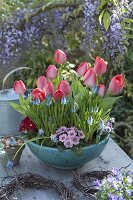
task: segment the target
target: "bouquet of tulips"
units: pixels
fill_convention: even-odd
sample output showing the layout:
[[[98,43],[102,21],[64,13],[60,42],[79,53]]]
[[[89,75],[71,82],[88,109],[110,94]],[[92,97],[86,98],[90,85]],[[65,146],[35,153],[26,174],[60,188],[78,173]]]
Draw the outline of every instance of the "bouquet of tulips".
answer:
[[[61,146],[65,148],[69,148],[88,145],[88,144],[97,143],[109,134],[112,130],[112,124],[114,123],[114,119],[109,117],[112,106],[119,97],[114,96],[121,92],[124,86],[124,78],[121,74],[113,77],[109,84],[108,88],[102,83],[97,83],[102,79],[102,75],[106,73],[107,67],[107,62],[97,56],[93,67],[89,66],[87,62],[82,62],[71,76],[71,81],[67,80],[62,72],[67,65],[66,60],[66,54],[61,50],[59,49],[55,51],[54,57],[56,65],[49,65],[46,71],[45,75],[40,76],[37,80],[37,88],[31,90],[27,89],[24,83],[20,80],[14,82],[14,90],[19,96],[20,104],[11,103],[12,106],[19,112],[25,115],[26,117],[20,125],[20,132],[24,133],[29,138],[38,142],[39,140],[41,145],[52,146]]]

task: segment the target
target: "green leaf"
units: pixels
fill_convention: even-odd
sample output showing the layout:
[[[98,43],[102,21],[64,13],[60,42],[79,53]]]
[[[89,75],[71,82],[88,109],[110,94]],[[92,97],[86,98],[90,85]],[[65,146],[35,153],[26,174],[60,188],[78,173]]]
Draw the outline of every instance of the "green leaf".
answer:
[[[118,1],[116,0],[112,0],[115,6],[118,6]]]
[[[124,18],[123,21],[125,21],[129,23],[133,23],[133,19],[129,18]]]
[[[104,28],[105,26],[106,31],[107,31],[110,25],[110,22],[111,18],[109,13],[107,12],[105,12],[103,18]]]
[[[129,34],[126,34],[125,37],[133,39],[133,35]]]
[[[117,97],[112,97],[103,99],[103,100],[100,105],[101,105],[102,109],[105,110],[111,109],[114,103],[121,98],[123,97],[121,96]]]
[[[102,20],[105,10],[105,9],[100,13],[99,18],[99,22],[102,26]]]
[[[101,0],[100,5],[99,4],[98,9],[102,9],[102,8],[106,3],[107,5],[107,0]]]

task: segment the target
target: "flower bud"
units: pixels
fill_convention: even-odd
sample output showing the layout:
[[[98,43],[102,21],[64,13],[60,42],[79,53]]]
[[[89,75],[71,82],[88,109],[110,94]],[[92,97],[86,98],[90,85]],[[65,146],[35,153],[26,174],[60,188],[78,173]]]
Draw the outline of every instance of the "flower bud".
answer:
[[[58,73],[58,69],[53,65],[49,65],[46,71],[46,76],[48,79],[52,79],[56,78]]]
[[[64,64],[66,61],[66,55],[62,50],[58,49],[55,51],[54,58],[56,63],[59,64]]]
[[[76,71],[79,76],[84,76],[87,71],[89,70],[88,63],[86,62],[82,62],[78,67]]]
[[[92,68],[88,70],[85,74],[83,78],[83,81],[84,85],[89,86],[87,87],[92,87],[96,85],[96,74],[94,70],[94,68],[93,70]]]
[[[107,68],[107,62],[105,61],[101,58],[97,56],[94,64],[94,69],[97,75],[101,75],[105,73]]]
[[[60,81],[59,85],[58,86],[58,90],[62,90],[63,94],[65,97],[69,95],[70,95],[71,91],[71,89],[69,83],[66,81]]]
[[[101,97],[103,97],[106,91],[106,88],[104,84],[99,84],[98,87],[98,95]]]
[[[14,84],[13,88],[16,94],[21,95],[23,95],[25,93],[26,89],[25,84],[24,85],[23,81],[19,80],[20,81],[15,81]]]
[[[121,92],[122,92],[122,90],[124,86],[124,79],[123,75],[117,75],[113,77],[110,82],[109,86],[109,90],[110,90],[112,94],[116,95]]]
[[[37,88],[33,90],[32,93],[32,98],[35,99],[39,99],[40,101],[40,102],[44,100],[46,97],[46,91],[44,90],[39,89],[41,88]]]

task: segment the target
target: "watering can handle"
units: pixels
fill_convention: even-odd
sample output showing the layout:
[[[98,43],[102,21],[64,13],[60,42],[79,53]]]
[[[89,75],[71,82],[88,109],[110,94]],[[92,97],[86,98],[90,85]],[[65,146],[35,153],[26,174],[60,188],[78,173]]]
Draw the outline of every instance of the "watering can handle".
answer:
[[[16,68],[11,71],[8,73],[7,73],[2,82],[2,90],[3,92],[5,90],[4,85],[5,87],[5,83],[8,77],[15,72],[23,69],[27,69],[34,70],[32,68],[26,67],[18,67],[20,68]]]

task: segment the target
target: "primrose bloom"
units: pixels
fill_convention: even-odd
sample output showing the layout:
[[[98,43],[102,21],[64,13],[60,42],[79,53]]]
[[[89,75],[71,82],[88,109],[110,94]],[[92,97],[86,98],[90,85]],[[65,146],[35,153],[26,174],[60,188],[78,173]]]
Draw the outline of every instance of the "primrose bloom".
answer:
[[[61,134],[59,137],[59,141],[64,142],[67,138],[67,134]]]
[[[68,137],[74,137],[78,134],[73,130],[68,130],[67,133],[68,133]]]
[[[67,138],[64,142],[64,146],[67,148],[72,148],[73,146],[73,142],[71,138]]]
[[[78,136],[76,136],[72,138],[73,145],[78,145],[80,140],[80,137]]]
[[[85,138],[85,136],[83,132],[82,131],[78,131],[78,135],[80,138],[81,139]]]

